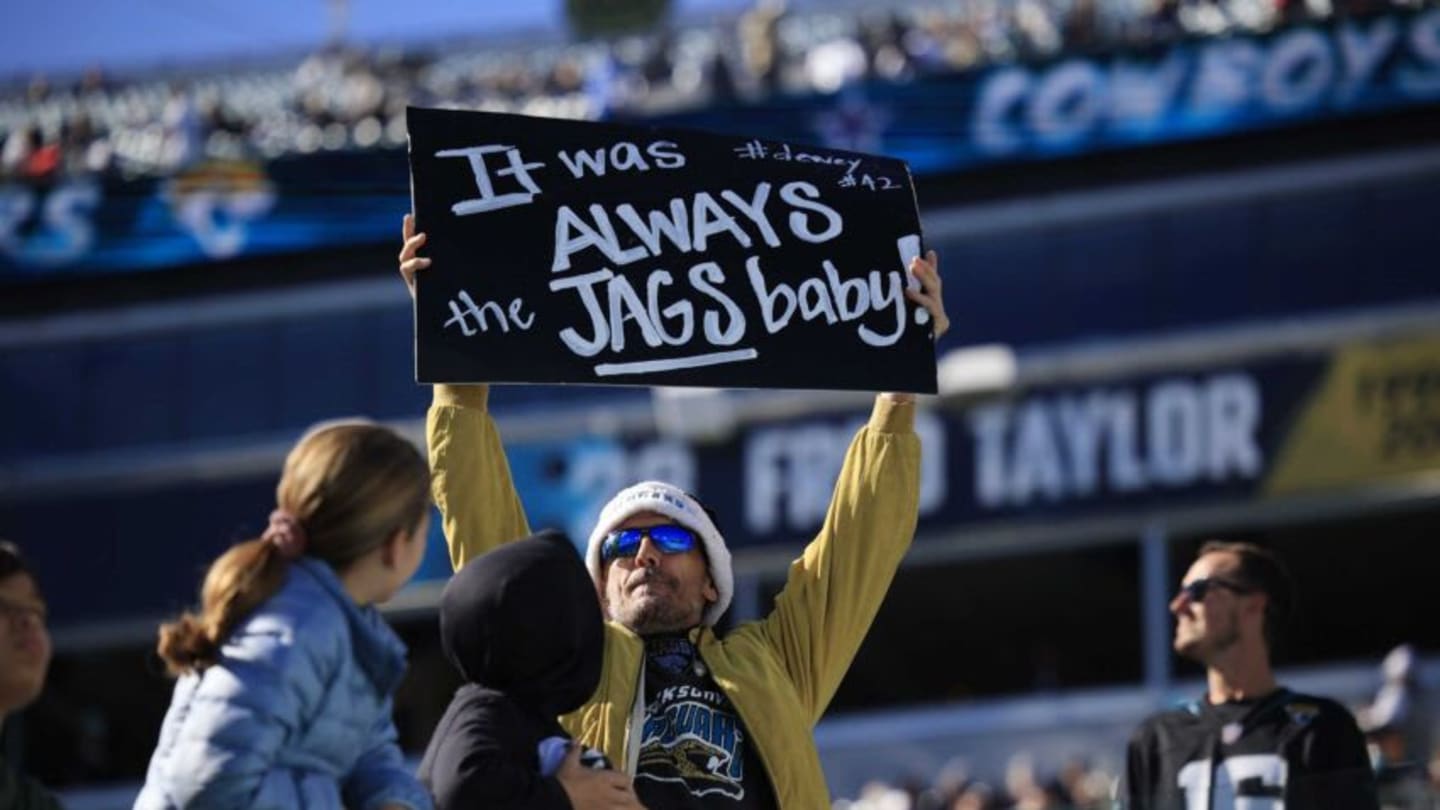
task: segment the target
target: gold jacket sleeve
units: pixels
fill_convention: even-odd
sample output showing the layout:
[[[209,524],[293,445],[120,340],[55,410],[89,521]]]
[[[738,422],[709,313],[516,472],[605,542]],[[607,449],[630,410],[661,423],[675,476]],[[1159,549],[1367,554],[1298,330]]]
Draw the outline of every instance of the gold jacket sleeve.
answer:
[[[502,544],[531,534],[523,507],[514,485],[498,431],[488,411],[488,385],[436,385],[433,392],[433,400],[427,416],[427,437],[433,498],[441,513],[453,569],[458,570],[466,561]]]
[[[920,442],[914,431],[915,403],[895,403],[878,397],[867,425],[858,432],[847,452],[823,526],[790,568],[786,584],[768,618],[737,632],[759,632],[779,656],[813,725],[824,713],[875,617],[917,527],[920,476]]]

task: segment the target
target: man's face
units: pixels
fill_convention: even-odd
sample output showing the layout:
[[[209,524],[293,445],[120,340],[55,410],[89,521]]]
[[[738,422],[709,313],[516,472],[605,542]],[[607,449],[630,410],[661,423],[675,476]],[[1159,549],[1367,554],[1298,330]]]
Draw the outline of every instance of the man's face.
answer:
[[[31,575],[21,572],[0,580],[0,716],[18,709],[32,702],[42,689],[51,655],[51,641],[45,625],[46,608]]]
[[[1260,625],[1263,621],[1263,595],[1255,592],[1241,593],[1245,589],[1238,576],[1240,561],[1234,553],[1226,551],[1205,554],[1194,562],[1182,580],[1182,587],[1168,607],[1177,620],[1173,647],[1178,653],[1206,665],[1234,646],[1245,632],[1261,632]],[[1202,598],[1196,598],[1185,588],[1201,581],[1209,583]]]
[[[700,623],[706,606],[719,598],[710,574],[700,543],[687,552],[664,555],[646,535],[634,557],[618,557],[603,566],[602,599],[608,617],[641,635],[689,630]],[[637,513],[620,524],[617,529],[652,527],[673,522],[670,518],[651,512]]]

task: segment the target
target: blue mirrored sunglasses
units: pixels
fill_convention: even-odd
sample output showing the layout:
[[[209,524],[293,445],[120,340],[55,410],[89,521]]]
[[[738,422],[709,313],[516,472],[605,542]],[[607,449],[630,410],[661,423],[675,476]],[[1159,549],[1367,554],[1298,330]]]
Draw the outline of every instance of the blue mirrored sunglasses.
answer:
[[[653,546],[664,554],[677,554],[687,552],[696,547],[698,542],[698,536],[692,530],[676,524],[665,524],[649,527],[624,529],[611,532],[606,536],[601,545],[601,558],[604,563],[620,557],[633,557],[638,553],[642,540],[648,536]]]

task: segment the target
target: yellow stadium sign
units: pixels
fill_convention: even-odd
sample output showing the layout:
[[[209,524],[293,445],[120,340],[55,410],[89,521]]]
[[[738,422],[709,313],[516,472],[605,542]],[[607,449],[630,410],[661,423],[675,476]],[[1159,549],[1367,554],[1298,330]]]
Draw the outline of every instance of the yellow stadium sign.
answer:
[[[1440,336],[1352,346],[1338,351],[1323,383],[1298,413],[1288,437],[1277,454],[1265,490],[1270,495],[1372,484],[1432,471],[1440,472]]]

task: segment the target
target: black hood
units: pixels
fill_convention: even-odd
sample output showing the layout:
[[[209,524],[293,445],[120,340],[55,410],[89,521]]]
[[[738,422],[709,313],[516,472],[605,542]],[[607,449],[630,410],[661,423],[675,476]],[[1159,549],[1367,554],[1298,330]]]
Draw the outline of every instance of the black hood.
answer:
[[[503,693],[519,703],[552,716],[572,712],[592,696],[600,680],[603,649],[603,621],[596,590],[577,551],[563,533],[546,530],[525,539],[506,544],[467,563],[445,586],[440,605],[440,633],[445,654],[467,681]]]

